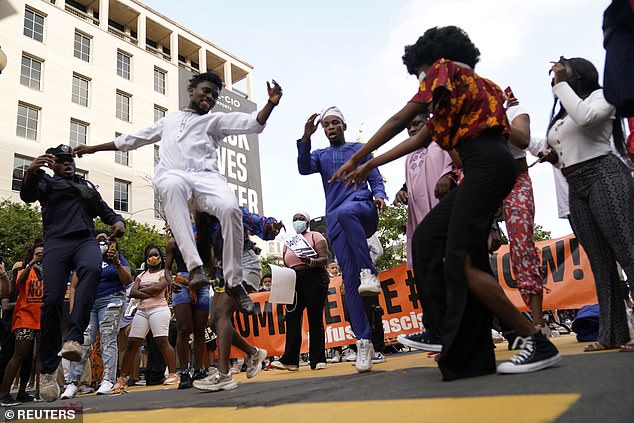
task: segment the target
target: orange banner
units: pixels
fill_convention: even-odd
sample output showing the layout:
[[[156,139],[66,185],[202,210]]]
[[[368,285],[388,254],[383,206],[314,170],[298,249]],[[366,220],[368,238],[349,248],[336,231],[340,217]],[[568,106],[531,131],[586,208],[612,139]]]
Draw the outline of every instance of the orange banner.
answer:
[[[546,265],[548,274],[544,285],[548,291],[544,293],[543,310],[565,309],[575,309],[597,302],[593,277],[587,257],[574,236],[570,235],[566,237],[537,243],[542,262]],[[394,268],[379,273],[382,289],[379,299],[380,304],[384,311],[383,324],[386,340],[395,339],[398,334],[406,334],[419,331],[421,327],[422,310],[417,299],[417,293],[412,271],[403,264]],[[264,292],[251,295],[258,313],[250,317],[236,312],[234,323],[238,331],[250,344],[267,349],[269,355],[283,355],[285,341],[284,306],[268,303],[269,292]],[[341,278],[333,278],[330,283],[328,298],[324,308],[326,348],[354,343],[355,339],[350,324],[345,320],[341,288]],[[508,245],[503,245],[491,258],[491,266],[501,285],[512,302],[522,311],[528,311],[517,290],[510,264]],[[302,353],[308,351],[308,322],[304,317]],[[244,356],[238,350],[232,350],[232,357]]]

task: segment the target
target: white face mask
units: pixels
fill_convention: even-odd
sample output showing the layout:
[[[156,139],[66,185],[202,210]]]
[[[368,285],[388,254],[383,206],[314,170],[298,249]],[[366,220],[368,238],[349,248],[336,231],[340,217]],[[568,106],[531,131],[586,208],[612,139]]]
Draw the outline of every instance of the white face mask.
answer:
[[[102,244],[100,243],[99,245],[101,254],[104,255],[105,255],[108,250],[108,245],[106,243]]]
[[[423,71],[421,71],[418,78],[419,79],[419,83],[423,83],[422,82],[425,78],[426,77],[426,73]]]
[[[303,233],[306,231],[307,227],[307,223],[306,221],[298,220],[297,221],[293,221],[293,227],[295,231],[299,234]]]

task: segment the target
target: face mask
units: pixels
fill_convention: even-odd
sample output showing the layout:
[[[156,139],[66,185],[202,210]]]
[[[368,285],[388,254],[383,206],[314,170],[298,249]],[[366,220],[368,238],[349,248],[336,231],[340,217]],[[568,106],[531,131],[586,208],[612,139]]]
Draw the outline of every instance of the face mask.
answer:
[[[102,255],[105,255],[108,249],[108,244],[104,241],[100,241],[99,244],[100,251]]]
[[[293,221],[293,227],[295,231],[299,234],[300,234],[306,231],[307,227],[307,222],[300,220],[296,220],[298,221]]]
[[[266,291],[270,291],[271,287],[272,286],[269,286],[263,285],[263,289]]]
[[[161,262],[161,258],[156,256],[149,256],[146,261],[148,265],[149,266],[154,267],[158,266]]]
[[[419,83],[422,83],[426,76],[426,73],[423,71],[421,71],[418,78],[419,79]]]

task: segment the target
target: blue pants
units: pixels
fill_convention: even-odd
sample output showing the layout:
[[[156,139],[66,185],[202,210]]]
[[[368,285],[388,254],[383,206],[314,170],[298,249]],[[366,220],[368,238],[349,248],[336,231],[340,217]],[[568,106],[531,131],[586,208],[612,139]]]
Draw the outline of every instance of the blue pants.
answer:
[[[81,234],[72,234],[66,237],[46,239],[44,245],[43,265],[44,277],[44,295],[41,310],[41,336],[40,347],[41,373],[53,373],[59,365],[61,358],[57,355],[61,348],[62,341],[60,328],[62,316],[62,307],[70,274],[73,269],[77,272],[78,280],[73,309],[70,315],[70,322],[65,340],[73,340],[83,344],[84,340],[84,332],[89,323],[91,311],[95,300],[97,287],[100,278],[102,258],[97,241],[91,233],[85,232]]]
[[[374,274],[378,273],[371,260],[367,240],[376,230],[378,223],[378,211],[373,201],[355,199],[345,202],[326,216],[328,226],[335,255],[340,266],[344,283],[345,295],[345,300],[347,304],[352,328],[357,339],[372,339],[371,327],[365,311],[364,303],[358,292],[360,281],[360,269],[370,269]]]

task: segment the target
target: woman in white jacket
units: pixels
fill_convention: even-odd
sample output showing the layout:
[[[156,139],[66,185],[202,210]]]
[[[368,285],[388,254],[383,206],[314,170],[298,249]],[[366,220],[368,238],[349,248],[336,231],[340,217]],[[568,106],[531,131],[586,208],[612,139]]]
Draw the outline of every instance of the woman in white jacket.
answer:
[[[554,74],[553,92],[561,107],[551,120],[547,134],[549,149],[542,153],[550,161],[560,168],[569,185],[569,201],[572,226],[589,259],[594,277],[600,309],[600,323],[598,341],[585,347],[584,352],[618,348],[630,341],[625,308],[616,262],[619,262],[630,278],[634,277],[634,181],[627,166],[611,151],[611,137],[620,156],[625,156],[624,139],[620,119],[615,116],[615,108],[606,101],[598,80],[598,72],[591,62],[581,58],[562,59],[554,63],[551,70]]]

